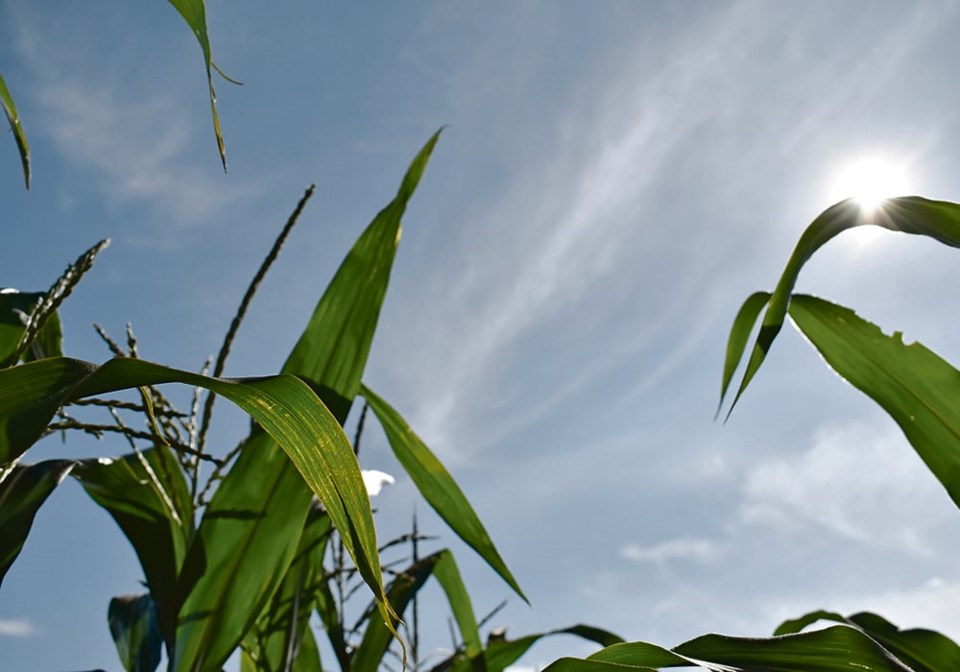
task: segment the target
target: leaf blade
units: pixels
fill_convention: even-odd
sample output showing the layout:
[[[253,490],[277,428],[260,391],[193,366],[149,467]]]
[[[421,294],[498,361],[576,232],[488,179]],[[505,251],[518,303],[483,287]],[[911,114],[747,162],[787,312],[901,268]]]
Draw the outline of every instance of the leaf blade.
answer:
[[[20,116],[13,98],[1,73],[0,76],[0,102],[15,140],[20,158],[25,182],[25,188],[29,191],[31,180],[31,162],[29,145],[21,123]]]
[[[384,429],[393,452],[428,503],[457,535],[480,555],[523,600],[527,599],[497,550],[481,521],[460,488],[442,464],[413,431],[398,412],[368,387],[362,386],[362,393]]]

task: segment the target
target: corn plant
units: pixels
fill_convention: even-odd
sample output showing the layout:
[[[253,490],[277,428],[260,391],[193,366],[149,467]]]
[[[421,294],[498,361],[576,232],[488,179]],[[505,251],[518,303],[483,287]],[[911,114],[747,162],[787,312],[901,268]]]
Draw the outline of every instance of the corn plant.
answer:
[[[115,357],[100,366],[63,356],[58,309],[107,243],[103,241],[84,254],[47,293],[4,292],[0,298],[0,462],[4,465],[0,482],[0,580],[17,556],[38,508],[63,478],[70,474],[112,516],[136,550],[149,592],[112,601],[108,620],[127,669],[154,669],[164,646],[173,670],[217,670],[242,642],[246,657],[261,669],[286,669],[310,650],[307,620],[325,596],[315,588],[325,541],[334,527],[356,575],[372,591],[377,610],[368,620],[394,639],[399,618],[384,586],[371,509],[355,453],[342,428],[356,396],[362,394],[385,429],[392,448],[427,502],[522,597],[522,592],[463,493],[446,470],[388,403],[360,383],[397,247],[403,211],[414,192],[438,138],[439,132],[417,153],[394,199],[378,214],[357,241],[320,300],[306,328],[278,377],[224,380],[221,376],[231,344],[259,283],[310,196],[308,189],[249,288],[209,375],[176,370],[140,359],[132,329],[124,347],[103,334]],[[128,442],[131,452],[119,459],[49,460],[28,466],[20,460],[31,445],[47,434],[76,431],[116,437]],[[238,404],[255,421],[249,436],[234,450],[218,453],[206,446],[215,394]],[[181,413],[156,386],[174,381],[195,387],[191,410]],[[431,568],[447,587],[456,571],[451,555],[436,557]],[[100,424],[72,417],[79,407],[109,413],[112,422]],[[476,639],[465,616],[460,621],[471,652],[476,654]],[[126,402],[108,394],[125,389],[139,390],[139,399]],[[143,430],[129,422],[130,412],[146,420]],[[293,598],[297,608],[282,611],[285,599]],[[275,648],[275,632],[285,644]],[[201,390],[209,392],[201,408]]]
[[[899,331],[889,336],[850,309],[813,296],[792,293],[802,267],[819,248],[844,231],[863,225],[878,226],[892,231],[925,236],[952,247],[960,247],[960,204],[913,197],[887,199],[881,208],[866,210],[852,200],[838,202],[818,216],[802,234],[773,292],[758,292],[747,298],[732,323],[723,372],[719,415],[760,314],[764,314],[728,415],[762,365],[787,316],[834,371],[881,406],[901,428],[909,442],[952,499],[960,507],[960,371],[919,343],[905,344]],[[583,660],[563,658],[548,666],[547,672],[597,672],[629,669],[644,670],[677,667],[699,667],[720,672],[764,670],[787,672],[858,670],[878,672],[947,672],[960,669],[960,646],[940,633],[924,629],[900,629],[879,615],[863,612],[847,616],[820,610],[782,623],[771,638],[740,638],[709,634],[670,649],[644,642],[621,643],[606,648]],[[810,625],[824,621],[835,624],[823,629],[805,632]]]

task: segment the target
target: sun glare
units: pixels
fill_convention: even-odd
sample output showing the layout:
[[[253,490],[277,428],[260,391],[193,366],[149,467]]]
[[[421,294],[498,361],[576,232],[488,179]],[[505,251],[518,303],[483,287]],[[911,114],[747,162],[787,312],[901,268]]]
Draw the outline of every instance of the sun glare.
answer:
[[[837,175],[832,194],[834,202],[853,197],[865,212],[873,212],[887,199],[908,194],[910,188],[906,173],[902,165],[898,165],[878,158],[867,158],[848,165]]]

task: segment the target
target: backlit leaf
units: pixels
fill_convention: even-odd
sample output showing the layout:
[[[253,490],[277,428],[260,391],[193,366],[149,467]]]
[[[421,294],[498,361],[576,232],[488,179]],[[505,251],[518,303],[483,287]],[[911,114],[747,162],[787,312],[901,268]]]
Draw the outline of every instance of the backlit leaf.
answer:
[[[880,405],[898,424],[915,450],[947,490],[956,505],[960,506],[960,371],[919,343],[905,345],[899,332],[887,337],[877,326],[859,317],[851,310],[814,297],[795,294],[789,312],[797,326],[837,373]]]
[[[463,493],[447,470],[394,409],[365,385],[361,390],[384,429],[393,452],[426,500],[457,535],[473,549],[526,601],[524,594],[499,554],[482,523]]]
[[[17,146],[21,161],[25,183],[25,187],[29,190],[31,177],[30,156],[29,146],[21,124],[20,116],[14,101],[1,74],[0,76],[0,101]]]
[[[888,199],[881,207],[871,213],[863,212],[853,200],[843,201],[832,206],[819,215],[805,230],[792,253],[771,297],[739,388],[731,406],[731,411],[763,362],[767,353],[783,325],[793,289],[802,268],[817,250],[838,234],[856,226],[876,225],[893,231],[926,236],[950,246],[960,247],[960,205],[950,202],[936,201],[914,196]]]

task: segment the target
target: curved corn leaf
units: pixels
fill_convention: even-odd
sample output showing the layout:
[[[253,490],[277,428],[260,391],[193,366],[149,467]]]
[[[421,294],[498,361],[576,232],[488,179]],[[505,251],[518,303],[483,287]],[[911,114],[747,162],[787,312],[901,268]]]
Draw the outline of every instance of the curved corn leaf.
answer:
[[[771,296],[769,292],[754,292],[743,304],[734,320],[727,343],[720,399],[717,410],[718,417],[722,407],[722,403],[734,374],[740,362],[751,333],[761,312],[766,306]]]
[[[393,452],[426,500],[457,535],[479,554],[504,580],[516,593],[526,601],[525,596],[497,550],[483,525],[462,491],[441,463],[393,408],[371,390],[364,385],[362,393],[384,429]]]
[[[180,13],[196,37],[202,50],[208,83],[211,112],[219,154],[225,172],[227,168],[225,148],[216,106],[216,95],[213,84],[212,71],[215,67],[213,63],[209,38],[204,0],[169,0],[170,4]],[[232,81],[224,75],[225,80]],[[220,72],[219,68],[215,69]]]
[[[699,667],[717,672],[741,672],[767,670],[782,672],[847,672],[854,669],[863,672],[911,672],[909,668],[860,630],[845,626],[835,626],[819,631],[764,639],[706,635],[684,643],[671,650],[652,644],[637,642],[619,644],[603,649],[584,660],[564,658],[549,665],[544,672],[604,672],[614,670],[636,669],[645,670],[672,667]]]
[[[851,310],[811,296],[795,295],[791,304],[790,314],[796,325],[838,374],[878,403],[898,424],[915,450],[947,490],[956,505],[960,506],[960,373],[947,362],[919,343],[905,345],[899,332],[886,337],[877,326],[862,319]]]
[[[79,463],[72,473],[90,497],[112,516],[132,545],[139,560],[157,612],[157,624],[164,641],[172,648],[179,605],[175,599],[177,580],[193,529],[193,508],[187,485],[176,459],[168,447],[162,445],[142,452],[143,459],[150,468],[150,473],[138,455],[127,455],[118,459],[87,460]]]
[[[581,624],[566,628],[530,635],[513,640],[491,640],[483,651],[483,668],[488,672],[500,672],[513,664],[541,639],[557,635],[572,635],[609,647],[623,642],[622,638],[614,634],[596,627]],[[477,667],[475,661],[461,657],[457,659],[449,659],[434,668],[434,672],[449,670],[453,672],[469,672]],[[616,669],[617,665],[609,668]]]
[[[31,177],[30,154],[29,146],[23,130],[19,114],[14,101],[1,74],[0,77],[0,106],[2,106],[17,146],[21,161],[25,183],[25,187],[29,190]]]
[[[108,610],[108,623],[121,661],[126,672],[153,672],[160,663],[162,640],[157,619],[157,611],[150,593],[138,596],[129,595],[112,598]]]
[[[293,376],[282,376],[242,380],[215,379],[150,363],[142,360],[123,358],[113,359],[99,368],[89,363],[63,358],[52,358],[0,371],[0,454],[16,457],[39,437],[45,426],[63,402],[122,389],[177,382],[206,388],[236,403],[259,423],[284,450],[302,477],[324,504],[333,522],[344,534],[344,543],[359,567],[367,569],[363,576],[386,613],[390,613],[382,586],[371,510],[355,455],[339,424],[308,386]],[[200,624],[211,622],[210,613],[189,612],[191,618],[182,634],[178,629],[175,663],[183,669],[203,668],[209,661],[205,647],[209,637]],[[243,634],[217,633],[216,640],[234,638],[234,648]],[[257,480],[252,476],[246,484],[249,492],[257,493]],[[210,549],[201,547],[199,563],[204,566]],[[302,522],[306,515],[308,501],[303,506]],[[254,619],[263,608],[261,603],[253,615]]]
[[[20,552],[25,542],[37,511],[49,495],[66,476],[76,463],[70,460],[48,460],[32,465],[15,465],[0,483],[0,556],[0,585],[8,570]]]
[[[220,651],[219,639],[233,648],[266,606],[266,602],[280,584],[295,553],[309,506],[311,492],[299,481],[294,469],[264,438],[248,441],[237,462],[222,483],[210,510],[225,512],[201,523],[198,534],[200,565],[231,563],[235,571],[259,575],[257,600],[244,599],[242,611],[236,602],[229,618],[244,628],[239,633],[211,627],[204,635],[191,624],[193,649],[201,657],[200,648],[213,647]],[[385,293],[399,238],[401,216],[421,176],[440,132],[429,139],[408,168],[397,195],[375,218],[354,245],[318,303],[310,321],[281,371],[301,378],[313,388],[339,423],[343,424],[359,387]],[[375,593],[384,620],[392,623],[395,616],[386,602],[376,545],[372,522],[353,520],[347,525],[336,501],[321,497],[362,578]],[[229,579],[208,580],[205,587],[195,587],[210,599],[219,600],[218,584]],[[369,511],[369,500],[364,490],[361,497],[350,500],[350,507],[364,506]],[[237,508],[245,512],[246,522],[224,517]],[[240,558],[231,549],[238,546],[247,550]],[[202,611],[204,600],[198,599],[190,603]],[[260,524],[267,518],[275,522]]]
[[[863,213],[853,200],[842,201],[828,208],[809,225],[800,238],[772,294],[742,380],[731,407],[735,405],[762,364],[768,351],[782,327],[790,300],[790,296],[802,267],[818,249],[838,234],[853,227],[870,224],[898,232],[927,236],[947,245],[960,248],[960,204],[932,200],[913,196],[889,199],[873,213]]]
[[[783,623],[777,628],[775,635],[792,634],[800,631],[817,621],[826,620],[842,623],[858,628],[878,642],[916,672],[936,672],[960,669],[960,646],[940,633],[925,629],[902,630],[877,614],[862,612],[846,617],[836,613],[821,610],[809,613],[797,619],[789,620]]]
[[[467,656],[474,657],[481,652],[482,646],[475,616],[469,595],[463,583],[452,553],[444,549],[415,563],[401,573],[388,587],[388,597],[395,610],[402,615],[409,603],[431,575],[435,577],[443,588],[462,636]],[[370,617],[362,640],[351,660],[350,669],[354,672],[376,672],[390,644],[391,634],[383,622]]]
[[[25,330],[25,322],[45,294],[38,292],[30,293],[4,289],[0,294],[0,363],[8,362],[12,365]],[[62,328],[58,314],[55,310],[41,327],[35,338],[23,352],[23,361],[33,361],[47,357],[55,357],[62,356]]]

